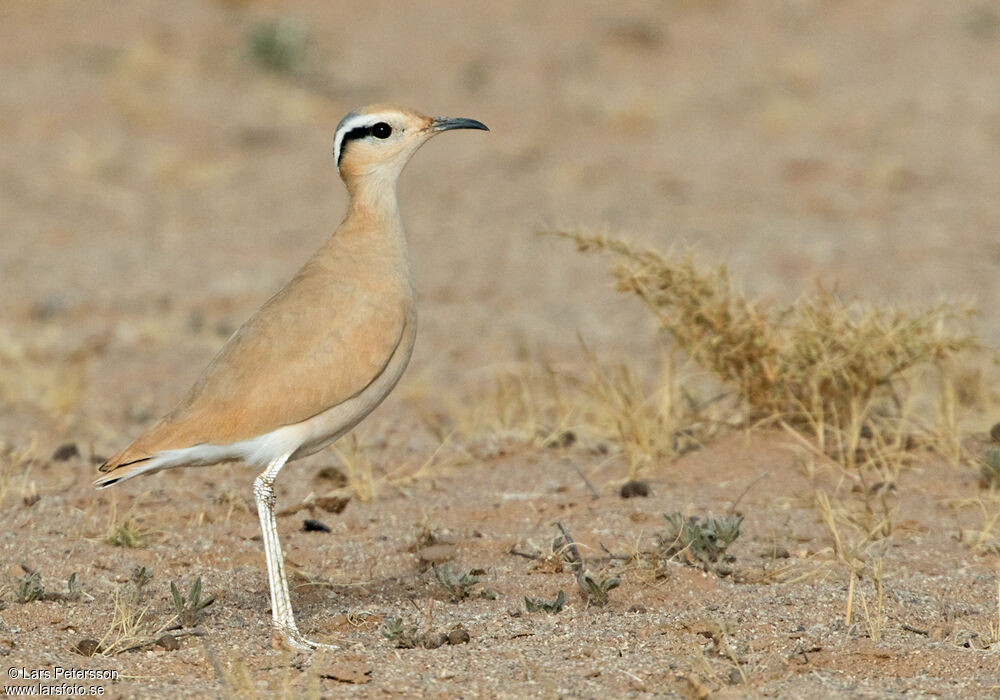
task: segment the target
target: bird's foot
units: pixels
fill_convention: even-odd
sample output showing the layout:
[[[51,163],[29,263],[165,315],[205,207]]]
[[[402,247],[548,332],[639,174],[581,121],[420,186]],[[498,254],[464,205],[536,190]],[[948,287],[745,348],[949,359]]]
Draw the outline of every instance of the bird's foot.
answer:
[[[303,636],[295,627],[291,628],[276,628],[274,634],[273,640],[276,647],[282,647],[297,651],[306,651],[310,652],[323,651],[331,651],[340,649],[338,645],[320,643],[310,640]]]

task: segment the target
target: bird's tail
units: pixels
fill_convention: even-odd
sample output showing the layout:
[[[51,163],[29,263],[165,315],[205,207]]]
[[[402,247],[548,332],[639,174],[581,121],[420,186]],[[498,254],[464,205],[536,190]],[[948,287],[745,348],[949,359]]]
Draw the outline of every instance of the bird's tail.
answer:
[[[168,460],[156,454],[156,456],[146,456],[124,461],[117,457],[110,459],[99,467],[99,471],[107,473],[93,482],[93,486],[98,489],[104,489],[117,483],[140,475],[158,471],[167,467]]]
[[[117,455],[100,466],[99,471],[106,473],[92,484],[95,488],[102,489],[134,477],[176,467],[203,466],[225,462],[240,460],[256,464],[259,460],[253,460],[253,448],[257,445],[254,441],[234,443],[229,445],[197,444],[190,447],[167,449],[158,449],[150,446],[146,443],[137,441]],[[270,460],[263,460],[264,465]]]

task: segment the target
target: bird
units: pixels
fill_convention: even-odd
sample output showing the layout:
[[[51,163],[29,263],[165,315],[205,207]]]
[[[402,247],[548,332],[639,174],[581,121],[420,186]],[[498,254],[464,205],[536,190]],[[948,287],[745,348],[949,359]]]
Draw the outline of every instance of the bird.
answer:
[[[341,120],[334,133],[333,158],[350,197],[346,216],[326,242],[299,271],[230,337],[187,393],[173,409],[97,469],[104,474],[92,484],[100,490],[135,477],[177,467],[205,466],[237,460],[261,471],[253,481],[253,492],[262,530],[274,627],[288,647],[301,651],[337,647],[308,640],[296,627],[276,524],[274,483],[285,463],[317,452],[346,434],[382,402],[399,381],[409,361],[416,337],[417,313],[407,245],[397,201],[397,178],[416,151],[433,136],[454,129],[490,130],[476,119],[426,116],[416,111],[382,103],[355,109]]]

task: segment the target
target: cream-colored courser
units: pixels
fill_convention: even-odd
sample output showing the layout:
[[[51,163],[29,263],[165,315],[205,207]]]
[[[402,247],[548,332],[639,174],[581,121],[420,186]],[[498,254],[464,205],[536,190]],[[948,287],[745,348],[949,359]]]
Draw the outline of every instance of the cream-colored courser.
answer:
[[[339,123],[334,136],[334,157],[351,199],[347,216],[325,245],[231,337],[202,374],[185,398],[168,414],[99,468],[105,474],[93,484],[100,489],[133,477],[175,467],[207,465],[236,460],[264,469],[255,480],[253,490],[262,527],[274,624],[290,646],[307,650],[325,646],[304,638],[296,628],[276,527],[273,484],[284,463],[316,452],[340,438],[366,416],[388,395],[400,378],[411,356],[416,330],[416,307],[405,238],[397,203],[396,181],[405,165],[421,145],[439,132],[455,129],[489,129],[479,121],[460,118],[432,118],[413,111],[386,105],[374,105],[351,112]]]

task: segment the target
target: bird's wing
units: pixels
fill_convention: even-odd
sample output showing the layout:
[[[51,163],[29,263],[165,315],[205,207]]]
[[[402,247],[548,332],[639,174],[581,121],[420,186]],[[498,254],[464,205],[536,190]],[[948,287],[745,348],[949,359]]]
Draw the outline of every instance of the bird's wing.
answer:
[[[297,278],[262,307],[227,342],[178,406],[120,453],[101,466],[103,472],[144,459],[161,450],[183,448],[203,443],[226,444],[241,441],[312,417],[360,393],[383,372],[413,319],[412,303],[394,290],[369,290],[327,279]]]

